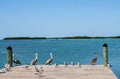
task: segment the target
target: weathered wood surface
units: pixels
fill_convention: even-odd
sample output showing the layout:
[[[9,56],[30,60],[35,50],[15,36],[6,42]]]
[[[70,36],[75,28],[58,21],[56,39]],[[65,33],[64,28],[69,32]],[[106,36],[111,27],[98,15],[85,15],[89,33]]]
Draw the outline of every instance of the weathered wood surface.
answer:
[[[41,68],[45,71],[40,75],[42,76],[39,76],[34,73],[36,73],[35,70],[34,66],[30,66],[26,69],[25,70],[24,66],[17,66],[10,69],[11,70],[4,73],[3,74],[3,70],[0,70],[0,79],[118,79],[115,75],[110,68],[106,67],[105,67],[102,65],[81,65],[81,67],[79,67],[76,65],[73,66],[71,65],[66,66],[62,65],[57,66],[51,65],[52,66],[46,65],[41,65],[44,68]],[[40,65],[37,65],[38,68]]]

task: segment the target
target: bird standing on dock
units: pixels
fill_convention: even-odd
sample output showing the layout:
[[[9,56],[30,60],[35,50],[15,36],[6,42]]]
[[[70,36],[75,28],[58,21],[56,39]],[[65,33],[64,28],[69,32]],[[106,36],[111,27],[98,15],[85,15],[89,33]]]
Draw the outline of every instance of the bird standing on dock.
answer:
[[[74,63],[75,62],[71,61],[71,65],[74,65]]]
[[[32,60],[30,64],[31,65],[35,65],[38,60],[38,55],[39,54],[35,53],[35,59]]]
[[[95,64],[97,60],[97,55],[98,54],[94,53],[95,58],[92,60],[90,64],[92,65],[96,65]]]
[[[10,68],[10,64],[5,64],[4,68],[5,67],[4,69],[3,67],[3,71],[5,71],[5,72],[10,70],[11,66]]]
[[[55,64],[54,64],[56,68],[58,65],[56,62]]]
[[[12,60],[16,65],[20,65],[21,64],[20,60],[18,60],[16,59],[14,53],[13,55],[13,60]]]
[[[78,67],[81,67],[81,64],[79,62],[77,63]]]
[[[64,66],[68,65],[64,60]]]
[[[64,60],[64,67],[67,67],[68,65]]]
[[[53,60],[53,56],[51,52],[50,55],[50,57],[46,62],[45,64],[48,65],[50,65]]]
[[[111,68],[109,67],[112,67],[108,62],[107,67]]]

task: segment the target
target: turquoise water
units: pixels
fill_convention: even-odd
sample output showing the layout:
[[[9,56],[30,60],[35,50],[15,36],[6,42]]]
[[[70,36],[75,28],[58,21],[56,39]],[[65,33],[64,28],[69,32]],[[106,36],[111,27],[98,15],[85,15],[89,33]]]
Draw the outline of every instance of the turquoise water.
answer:
[[[82,64],[89,64],[90,62],[94,57],[94,53],[95,51],[98,55],[98,60],[96,64],[103,64],[103,44],[106,43],[108,44],[109,62],[112,66],[113,67],[111,67],[113,71],[119,78],[120,79],[120,56],[120,39],[71,39],[69,40],[0,40],[0,68],[3,68],[5,63],[6,63],[6,56],[7,52],[6,48],[9,46],[11,46],[13,48],[13,52],[16,56],[16,58],[20,60],[22,63],[23,64],[29,64],[32,59],[34,58],[34,54],[37,53],[38,53],[39,57],[37,64],[45,64],[46,61],[49,57],[49,53],[51,52],[53,53],[54,61],[53,60],[52,64],[56,63],[59,64],[63,64],[64,61],[66,61],[69,65],[71,61],[75,62],[76,65],[78,61],[79,62]]]

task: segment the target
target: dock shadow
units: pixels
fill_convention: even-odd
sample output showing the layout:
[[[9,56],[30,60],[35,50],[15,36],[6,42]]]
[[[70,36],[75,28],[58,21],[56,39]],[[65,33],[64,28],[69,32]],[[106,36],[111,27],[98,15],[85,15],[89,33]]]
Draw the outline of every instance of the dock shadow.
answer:
[[[0,77],[1,75],[2,74],[7,73],[5,72],[0,72]]]

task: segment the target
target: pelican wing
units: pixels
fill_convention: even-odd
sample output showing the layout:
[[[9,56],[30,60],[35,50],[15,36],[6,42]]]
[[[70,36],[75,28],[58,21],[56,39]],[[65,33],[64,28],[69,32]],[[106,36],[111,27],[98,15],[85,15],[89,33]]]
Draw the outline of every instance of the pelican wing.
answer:
[[[32,60],[30,65],[35,65],[37,61],[37,59],[34,59]]]
[[[96,63],[97,59],[97,57],[93,59],[90,64],[93,65]]]
[[[46,65],[51,63],[53,60],[51,57],[50,60],[49,58],[46,62]]]
[[[21,64],[20,60],[15,60],[17,59],[13,60],[12,61],[17,64]]]

